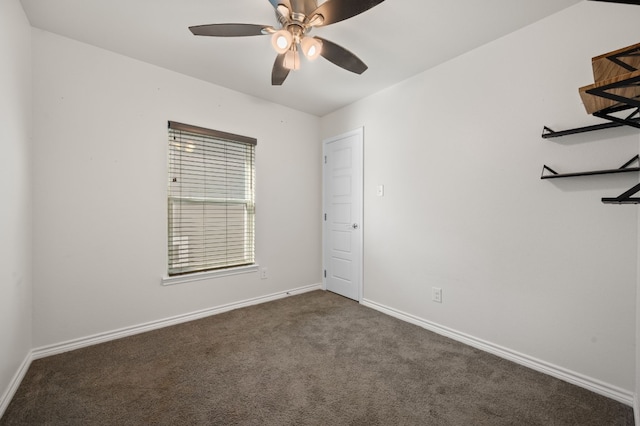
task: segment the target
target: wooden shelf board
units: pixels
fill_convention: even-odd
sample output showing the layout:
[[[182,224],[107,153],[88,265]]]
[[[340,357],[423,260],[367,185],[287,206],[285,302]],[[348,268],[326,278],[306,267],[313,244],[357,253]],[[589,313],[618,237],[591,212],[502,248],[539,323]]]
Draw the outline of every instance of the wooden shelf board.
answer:
[[[603,110],[617,105],[621,105],[620,102],[587,93],[588,90],[594,89],[617,83],[623,83],[627,80],[634,79],[640,77],[640,70],[623,74],[612,78],[579,88],[579,93],[586,109],[589,114]],[[636,85],[630,85],[626,87],[621,87],[609,90],[610,93],[632,99],[640,98],[640,86]]]
[[[592,67],[595,82],[603,81],[616,76],[630,72],[630,70],[613,61],[619,61],[637,70],[640,69],[640,43],[633,45],[610,52],[592,58]]]

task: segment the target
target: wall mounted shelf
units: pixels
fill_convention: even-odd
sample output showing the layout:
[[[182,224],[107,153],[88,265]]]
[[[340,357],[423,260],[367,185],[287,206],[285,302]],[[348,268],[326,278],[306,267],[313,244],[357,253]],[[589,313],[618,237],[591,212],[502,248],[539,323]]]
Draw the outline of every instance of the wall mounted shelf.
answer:
[[[544,165],[542,170],[541,179],[547,179],[560,178],[584,176],[596,175],[611,174],[632,172],[636,172],[640,171],[640,164],[636,167],[628,167],[635,162],[640,162],[640,156],[637,155],[620,167],[616,169],[611,169],[579,172],[567,173],[559,173],[552,169],[546,165]]]
[[[559,131],[555,131],[546,126],[543,127],[542,138],[546,139],[624,126],[629,126],[640,129],[640,44],[636,44],[592,58],[592,66],[595,83],[591,85],[579,88],[579,93],[587,113],[606,120],[606,123]],[[541,179],[546,179],[636,172],[640,171],[640,156],[638,154],[619,168],[602,170],[567,173],[559,173],[544,164],[542,171]],[[640,189],[640,183],[617,197],[611,198],[602,198],[602,202],[606,204],[640,204],[640,197],[633,197]],[[599,0],[614,2],[634,4],[640,4],[637,0]],[[630,114],[625,117],[624,112],[632,110]],[[634,163],[638,163],[635,168],[630,166]]]
[[[622,105],[601,110],[593,113],[593,115],[610,121],[610,122],[619,124],[625,126],[629,126],[634,127],[640,129],[640,119],[634,116],[640,115],[640,104],[638,101],[634,101],[634,105]],[[631,108],[636,108],[630,116],[623,118],[613,115],[616,112],[630,109]],[[638,80],[638,87],[640,87],[640,77]]]
[[[602,198],[602,202],[606,204],[640,204],[640,198],[636,197],[630,197],[640,191],[640,183],[619,196],[614,198]]]
[[[631,125],[630,123],[636,124],[640,125],[640,108],[636,108],[630,115],[625,118],[619,119],[625,122],[613,121],[608,117],[608,122],[598,124],[558,131],[555,131],[546,126],[543,127],[542,138],[547,139],[560,137],[570,135],[595,131],[618,127],[622,127],[626,125]]]
[[[632,115],[637,115],[640,108],[640,44],[636,44],[592,58],[592,66],[595,83],[581,88],[579,92],[587,113],[614,122],[634,127],[640,128],[640,121],[631,119]],[[630,109],[636,109],[630,117],[622,118],[613,114]]]
[[[615,3],[626,4],[636,5],[640,4],[638,0],[591,0],[594,1],[598,1]]]

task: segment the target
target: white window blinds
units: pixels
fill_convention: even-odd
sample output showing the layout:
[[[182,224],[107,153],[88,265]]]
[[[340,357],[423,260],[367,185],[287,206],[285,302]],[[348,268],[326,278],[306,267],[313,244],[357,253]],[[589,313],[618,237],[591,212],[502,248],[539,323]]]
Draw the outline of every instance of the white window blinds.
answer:
[[[251,264],[255,263],[254,234],[255,215],[254,198],[255,173],[254,168],[256,139],[169,121],[168,207],[168,275],[176,275]]]

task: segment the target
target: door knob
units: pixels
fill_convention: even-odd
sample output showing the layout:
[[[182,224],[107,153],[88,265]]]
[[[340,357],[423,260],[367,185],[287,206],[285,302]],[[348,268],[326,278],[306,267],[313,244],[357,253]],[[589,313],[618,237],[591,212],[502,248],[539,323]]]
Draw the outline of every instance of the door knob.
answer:
[[[355,230],[359,228],[359,225],[355,223],[350,226]]]

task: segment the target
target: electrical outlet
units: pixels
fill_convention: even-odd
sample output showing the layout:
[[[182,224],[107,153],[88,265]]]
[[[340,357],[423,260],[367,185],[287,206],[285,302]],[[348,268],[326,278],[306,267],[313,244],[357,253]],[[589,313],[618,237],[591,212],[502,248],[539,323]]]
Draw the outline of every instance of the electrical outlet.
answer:
[[[432,300],[437,303],[442,303],[442,288],[432,287]]]
[[[260,275],[261,279],[267,279],[268,277],[268,271],[266,267],[260,269]]]

